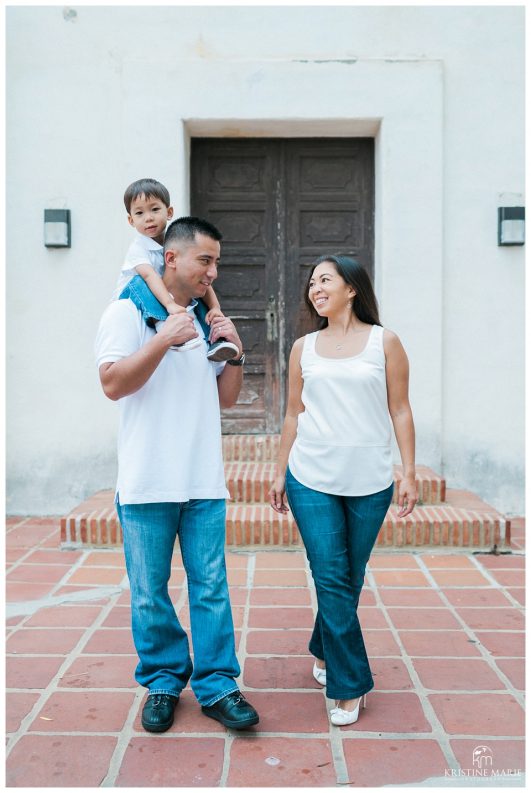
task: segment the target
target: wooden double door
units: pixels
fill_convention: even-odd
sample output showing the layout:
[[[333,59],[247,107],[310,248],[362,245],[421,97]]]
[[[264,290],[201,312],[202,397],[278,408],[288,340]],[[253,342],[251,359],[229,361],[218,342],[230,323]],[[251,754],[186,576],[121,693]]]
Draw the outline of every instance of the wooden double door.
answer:
[[[226,139],[203,138],[191,140],[191,212],[212,221],[223,234],[221,262],[218,278],[214,286],[224,312],[234,319],[247,353],[244,384],[237,406],[223,412],[223,432],[228,433],[271,433],[280,431],[285,406],[287,367],[291,345],[296,338],[312,329],[304,303],[304,290],[310,265],[320,254],[345,253],[356,258],[373,275],[374,227],[374,141],[366,138],[344,139]]]

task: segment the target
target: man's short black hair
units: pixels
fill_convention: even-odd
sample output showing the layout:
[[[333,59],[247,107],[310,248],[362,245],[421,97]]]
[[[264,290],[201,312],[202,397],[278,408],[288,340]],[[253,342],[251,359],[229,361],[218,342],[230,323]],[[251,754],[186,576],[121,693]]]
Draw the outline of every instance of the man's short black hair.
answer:
[[[133,200],[143,195],[147,198],[152,197],[157,198],[163,202],[166,207],[170,207],[170,196],[169,192],[165,186],[156,180],[150,178],[146,178],[135,181],[128,186],[124,194],[124,203],[128,214],[130,214],[130,210]]]
[[[217,241],[222,241],[222,234],[213,224],[203,219],[196,217],[181,217],[172,222],[167,228],[164,240],[164,246],[165,250],[174,242],[183,241],[194,242],[196,234],[201,234]]]

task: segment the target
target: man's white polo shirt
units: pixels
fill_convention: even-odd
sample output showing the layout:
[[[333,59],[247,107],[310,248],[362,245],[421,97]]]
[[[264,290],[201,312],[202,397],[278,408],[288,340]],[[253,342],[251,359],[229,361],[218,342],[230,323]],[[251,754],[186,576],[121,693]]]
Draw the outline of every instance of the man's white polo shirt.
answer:
[[[128,249],[113,296],[113,300],[117,299],[127,284],[136,274],[135,267],[141,264],[149,264],[159,276],[162,276],[164,269],[164,263],[163,246],[154,240],[146,236],[141,234],[135,228],[134,232],[135,236],[131,244]]]
[[[220,411],[216,376],[222,372],[224,365],[211,363],[206,356],[206,341],[199,346],[189,351],[169,350],[144,386],[133,394],[119,399],[120,422],[118,438],[118,478],[116,490],[120,504],[183,502],[193,499],[224,499],[229,497],[225,482],[222,455]],[[118,361],[134,353],[150,340],[156,332],[145,324],[139,311],[128,298],[109,303],[101,319],[95,345],[96,365]],[[195,329],[203,336],[198,320]]]

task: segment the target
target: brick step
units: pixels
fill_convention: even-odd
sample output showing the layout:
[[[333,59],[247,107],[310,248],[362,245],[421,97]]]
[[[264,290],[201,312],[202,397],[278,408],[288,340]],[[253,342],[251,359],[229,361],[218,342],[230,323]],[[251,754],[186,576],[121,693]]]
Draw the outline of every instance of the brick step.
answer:
[[[231,500],[238,503],[269,503],[268,495],[273,477],[275,464],[271,462],[230,461],[225,463],[225,475]],[[418,490],[420,503],[427,504],[436,504],[445,501],[446,493],[445,479],[426,466],[417,466],[417,476]],[[395,486],[400,473],[400,467],[395,465]],[[397,502],[398,493],[396,487],[393,497],[393,503]]]
[[[428,505],[415,508],[414,514],[406,519],[397,518],[398,507],[393,504],[389,509],[376,543],[376,548],[421,547],[450,547],[491,549],[495,544],[499,547],[504,546],[509,525],[505,518],[484,503],[484,509],[470,509],[454,506],[449,502],[438,506]],[[265,504],[229,504],[227,511],[227,544],[236,546],[267,545],[301,546],[302,542],[295,522],[291,513],[281,516]]]
[[[246,434],[242,435],[224,435],[222,438],[223,458],[226,462],[231,461],[241,461],[272,462],[276,460],[278,453],[280,435],[276,434],[262,435],[255,435]]]
[[[510,522],[471,492],[448,490],[446,504],[415,507],[413,515],[404,520],[397,518],[397,505],[391,505],[377,540],[376,548],[448,547],[472,550],[491,550],[495,544],[499,548],[510,547]],[[302,545],[296,525],[290,513],[281,517],[265,504],[228,504],[226,541],[229,546],[297,547]],[[113,491],[100,491],[80,505],[67,516],[61,519],[61,538],[63,547],[114,547],[122,544],[122,533],[113,502]]]

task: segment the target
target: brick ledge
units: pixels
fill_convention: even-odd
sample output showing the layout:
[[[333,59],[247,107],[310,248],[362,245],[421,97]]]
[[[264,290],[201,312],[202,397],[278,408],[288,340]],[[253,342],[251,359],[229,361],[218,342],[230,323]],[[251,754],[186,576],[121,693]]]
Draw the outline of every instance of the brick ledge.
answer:
[[[472,493],[448,490],[448,501],[443,504],[418,506],[408,519],[397,518],[397,505],[391,505],[377,539],[376,548],[446,548],[470,550],[491,550],[495,545],[499,548],[508,547],[510,540],[510,522]],[[228,546],[301,547],[301,539],[291,513],[282,516],[274,512],[268,504],[236,504],[229,502],[227,506],[227,522],[226,541]],[[113,503],[113,490],[97,492],[61,520],[61,543],[63,548],[82,547],[115,547],[123,544],[123,535]]]

